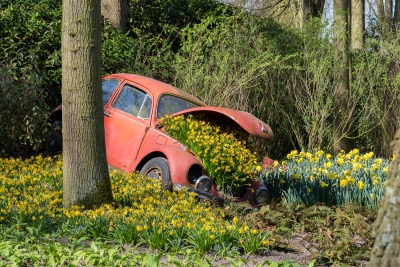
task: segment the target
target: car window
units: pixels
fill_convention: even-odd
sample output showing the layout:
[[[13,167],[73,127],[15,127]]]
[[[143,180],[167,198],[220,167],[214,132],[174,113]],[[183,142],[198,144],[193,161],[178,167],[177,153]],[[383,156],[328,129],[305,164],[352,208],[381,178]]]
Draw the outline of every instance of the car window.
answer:
[[[150,97],[148,96],[150,95],[146,95],[145,99],[142,105],[138,114],[138,117],[145,119],[147,119],[150,115],[151,106],[152,102]]]
[[[102,93],[103,103],[104,105],[107,104],[113,93],[117,87],[120,82],[118,79],[108,79],[102,81]]]
[[[135,116],[139,117],[143,119],[147,119],[150,114],[151,103],[152,103],[150,96],[144,92],[132,86],[128,85],[124,85],[119,94],[117,98],[114,102],[112,106],[115,108]]]
[[[173,95],[162,95],[159,99],[157,109],[157,118],[160,118],[166,115],[172,114],[183,110],[200,106],[200,105],[194,103],[184,99],[178,97]]]

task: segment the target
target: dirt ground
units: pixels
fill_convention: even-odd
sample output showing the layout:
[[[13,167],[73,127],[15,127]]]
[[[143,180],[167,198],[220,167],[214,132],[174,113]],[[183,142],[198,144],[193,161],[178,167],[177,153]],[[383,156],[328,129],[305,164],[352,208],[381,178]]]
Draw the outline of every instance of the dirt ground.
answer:
[[[242,265],[248,267],[254,267],[267,260],[273,262],[281,262],[287,259],[291,260],[292,262],[296,262],[305,266],[307,266],[316,256],[318,252],[309,242],[304,239],[307,234],[300,235],[294,236],[290,243],[290,247],[294,250],[290,252],[273,250],[265,253],[261,255],[250,255],[246,257],[247,263]],[[232,266],[229,260],[225,260],[223,259],[219,260],[213,259],[213,266]],[[370,266],[369,262],[361,262],[353,267],[368,267]],[[349,266],[347,265],[322,265],[314,264],[315,267],[340,266]]]

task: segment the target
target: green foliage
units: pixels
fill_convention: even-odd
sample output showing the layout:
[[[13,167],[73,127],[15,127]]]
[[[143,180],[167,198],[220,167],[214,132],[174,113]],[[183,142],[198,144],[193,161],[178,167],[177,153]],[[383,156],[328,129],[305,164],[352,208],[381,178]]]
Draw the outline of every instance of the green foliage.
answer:
[[[111,24],[106,24],[102,32],[102,70],[103,74],[118,73],[129,73],[134,71],[137,58],[138,49],[140,45],[137,40],[128,36],[129,32],[125,34],[120,32],[114,28]]]
[[[282,101],[286,93],[282,89],[282,76],[287,76],[287,70],[292,59],[296,54],[296,49],[299,38],[293,30],[281,26],[271,20],[262,20],[252,15],[236,12],[232,15],[209,16],[200,23],[186,28],[182,31],[182,47],[176,55],[172,67],[176,74],[175,80],[178,87],[198,97],[210,105],[220,106],[247,111],[271,125],[279,138],[277,143],[267,145],[263,142],[258,141],[258,147],[261,152],[278,157],[285,154],[278,142],[288,143],[286,138],[293,135],[283,127],[290,127],[286,120],[282,120],[282,113],[271,104],[271,100]],[[291,105],[285,100],[281,105]],[[280,131],[286,131],[286,136]]]
[[[357,145],[365,151],[373,151],[378,155],[385,157],[390,157],[392,152],[389,145],[396,131],[400,125],[400,101],[398,97],[400,90],[399,68],[400,58],[399,37],[391,36],[392,38],[382,43],[375,39],[366,39],[366,45],[370,48],[366,51],[352,54],[353,62],[352,74],[354,78],[352,84],[352,90],[358,92],[360,99],[356,107],[355,116],[358,129]],[[376,46],[384,46],[384,50],[377,50]]]
[[[173,253],[169,253],[153,251],[149,253],[141,251],[138,247],[128,247],[121,244],[110,244],[100,241],[83,242],[85,240],[73,239],[66,240],[57,234],[44,236],[39,239],[33,237],[26,231],[19,231],[26,236],[25,240],[15,240],[12,235],[6,238],[0,238],[0,266],[97,266],[149,266],[153,267],[160,266],[203,266],[207,267],[216,266],[245,266],[253,261],[243,259],[242,257],[234,256],[226,258],[232,264],[213,264],[212,259],[196,257],[193,250],[185,250],[179,255]],[[253,262],[253,265],[257,267],[265,266],[272,267],[302,267],[303,265],[286,260],[282,262],[275,262],[267,261],[259,263]],[[314,266],[314,261],[312,261],[306,267],[310,267]]]
[[[333,144],[334,99],[337,93],[337,83],[332,74],[335,61],[329,28],[319,20],[312,20],[300,30],[280,24],[270,19],[251,14],[213,0],[128,0],[127,5],[127,33],[120,33],[105,23],[103,32],[102,61],[103,74],[122,72],[131,72],[155,78],[172,84],[195,95],[208,104],[243,110],[251,113],[271,125],[277,138],[272,142],[255,141],[259,152],[280,159],[292,149],[309,150],[332,150]],[[375,33],[373,24],[366,42],[366,50],[357,52],[349,51],[352,58],[352,89],[348,92],[350,109],[354,111],[345,119],[355,125],[356,133],[345,133],[356,137],[357,146],[362,152],[373,151],[378,155],[388,157],[390,153],[390,142],[399,123],[400,102],[397,98],[400,86],[398,37],[385,35],[385,39]],[[17,79],[28,74],[27,69],[35,69],[40,77],[38,87],[46,93],[45,100],[51,107],[59,105],[61,97],[61,0],[24,0],[10,1],[0,0],[0,36],[2,41],[0,45],[0,64],[6,67],[8,73]],[[18,153],[22,153],[26,148],[20,147]],[[30,77],[22,77],[26,82]]]
[[[43,142],[48,136],[48,128],[46,124],[46,120],[49,108],[45,101],[47,91],[40,86],[41,80],[40,74],[35,67],[35,59],[30,56],[21,60],[31,61],[29,66],[28,64],[19,66],[14,62],[7,65],[0,64],[0,77],[1,81],[0,88],[0,149],[0,156],[14,156],[29,155],[30,151],[40,149]],[[15,73],[22,72],[18,75]]]
[[[61,60],[60,45],[61,13],[61,1],[46,0],[43,1],[1,1],[0,20],[0,51],[0,75],[2,81],[0,87],[0,108],[1,112],[0,125],[0,155],[27,156],[34,151],[39,150],[43,141],[48,138],[46,121],[49,111],[48,103],[55,99],[60,100]]]
[[[167,39],[169,43],[173,43],[172,49],[175,53],[180,47],[180,30],[187,25],[198,23],[203,18],[209,15],[217,16],[225,11],[227,7],[215,0],[128,0],[127,3],[128,8],[127,12],[128,22],[128,29],[134,30],[133,34],[139,33],[139,35],[131,35],[134,37],[146,36],[149,42],[153,42],[157,45]]]
[[[273,197],[278,199],[282,198],[284,202],[289,203],[302,204],[308,206],[314,205],[318,203],[323,203],[329,206],[336,205],[342,205],[346,203],[351,203],[377,210],[379,201],[382,195],[384,185],[386,181],[386,175],[390,161],[388,160],[374,157],[372,152],[363,155],[359,154],[359,150],[353,150],[346,154],[342,152],[333,158],[328,154],[318,150],[315,154],[295,151],[291,152],[283,162],[285,167],[276,168],[261,175],[260,179],[264,181]]]
[[[102,32],[102,71],[104,75],[112,73],[134,73],[146,76],[160,79],[166,81],[170,80],[171,75],[170,71],[169,62],[172,56],[171,45],[168,40],[162,40],[161,36],[155,37],[151,39],[146,35],[141,34],[137,29],[131,30],[134,32],[135,38],[132,37],[132,32],[121,33],[108,24],[106,24]]]
[[[172,68],[176,74],[175,80],[178,87],[195,95],[208,104],[233,108],[248,111],[270,124],[274,130],[277,137],[272,144],[259,143],[260,151],[276,158],[282,158],[290,146],[304,150],[331,150],[333,143],[334,100],[337,94],[337,82],[334,78],[333,66],[340,67],[335,62],[330,30],[319,20],[310,20],[301,31],[280,25],[268,19],[261,20],[255,16],[238,12],[227,15],[205,17],[199,24],[187,26],[182,32],[182,48],[177,52]],[[357,136],[358,146],[364,152],[373,150],[379,155],[388,157],[389,153],[389,142],[399,124],[398,108],[399,102],[396,97],[399,91],[396,65],[399,62],[395,36],[391,41],[385,41],[385,53],[376,49],[379,43],[367,41],[367,50],[353,55],[353,83],[348,102],[355,113],[344,118],[355,125],[357,133],[345,133]]]
[[[8,67],[8,71],[16,79],[21,79],[28,80],[31,74],[25,70],[29,69],[35,69],[40,72],[41,76],[39,87],[47,92],[50,100],[60,102],[61,64],[61,0],[37,0],[33,1],[27,0],[9,1],[1,0],[0,3],[2,7],[0,11],[0,38],[2,41],[0,44],[0,62]]]

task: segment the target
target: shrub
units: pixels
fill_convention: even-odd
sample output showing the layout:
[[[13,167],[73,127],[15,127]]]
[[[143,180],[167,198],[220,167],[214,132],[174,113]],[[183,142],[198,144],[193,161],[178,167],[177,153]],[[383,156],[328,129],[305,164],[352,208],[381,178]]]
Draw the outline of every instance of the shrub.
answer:
[[[8,155],[9,156],[27,156],[33,152],[41,148],[43,142],[47,137],[47,129],[46,120],[49,109],[45,101],[47,91],[40,86],[41,80],[40,74],[35,67],[34,59],[30,58],[32,61],[31,66],[19,66],[19,72],[22,72],[20,77],[15,77],[15,65],[4,65],[0,64],[0,79],[1,77],[0,92],[0,156]]]
[[[0,37],[1,41],[0,46],[2,53],[0,53],[0,61],[8,68],[8,72],[16,79],[31,79],[22,75],[31,75],[27,70],[35,65],[35,72],[40,72],[42,75],[37,86],[42,88],[42,90],[46,90],[49,103],[54,101],[57,105],[61,98],[61,19],[62,15],[61,4],[62,0],[28,0],[8,1],[0,0],[1,9],[0,10]],[[34,64],[31,59],[34,58]]]

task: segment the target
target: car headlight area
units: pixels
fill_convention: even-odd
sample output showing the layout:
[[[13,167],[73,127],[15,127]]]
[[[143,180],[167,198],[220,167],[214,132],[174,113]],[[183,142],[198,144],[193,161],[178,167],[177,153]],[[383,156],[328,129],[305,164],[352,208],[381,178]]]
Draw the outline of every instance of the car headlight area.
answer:
[[[196,189],[201,190],[207,192],[209,192],[210,191],[212,187],[212,183],[211,179],[207,176],[203,175],[204,176],[200,176],[196,181],[195,186]]]
[[[255,192],[254,197],[255,203],[258,205],[265,205],[269,202],[270,196],[268,191],[265,187],[261,187]]]

